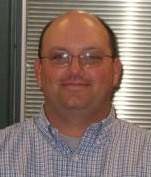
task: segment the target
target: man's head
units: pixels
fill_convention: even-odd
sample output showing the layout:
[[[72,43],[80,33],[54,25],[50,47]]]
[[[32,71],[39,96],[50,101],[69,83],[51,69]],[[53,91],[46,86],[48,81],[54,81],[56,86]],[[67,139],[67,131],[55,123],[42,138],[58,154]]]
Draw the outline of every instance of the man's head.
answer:
[[[40,41],[39,57],[42,59],[36,61],[35,66],[35,71],[39,86],[40,86],[44,93],[46,102],[45,103],[45,108],[51,112],[60,114],[66,111],[69,112],[84,112],[92,115],[99,114],[103,116],[109,111],[111,104],[111,99],[114,88],[118,86],[121,73],[121,65],[118,59],[118,55],[115,36],[112,31],[103,21],[92,15],[82,12],[75,11],[73,12],[69,12],[59,17],[45,28]]]
[[[100,24],[104,26],[108,33],[110,42],[110,46],[112,51],[112,55],[113,59],[119,57],[118,50],[118,46],[116,37],[114,33],[110,27],[111,26],[108,26],[104,20],[97,16],[96,17],[100,23]],[[43,37],[47,28],[49,28],[55,20],[54,20],[52,21],[51,21],[46,25],[42,31],[39,42],[38,52],[38,56],[40,60],[41,59],[41,55],[42,45]]]

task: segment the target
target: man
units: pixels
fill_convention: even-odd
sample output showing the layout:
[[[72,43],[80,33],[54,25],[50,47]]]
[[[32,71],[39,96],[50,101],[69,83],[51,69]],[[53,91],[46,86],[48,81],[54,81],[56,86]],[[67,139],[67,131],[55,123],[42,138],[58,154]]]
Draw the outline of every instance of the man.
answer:
[[[0,176],[7,176],[12,177],[16,176],[53,177],[131,177],[147,177],[151,176],[151,136],[147,131],[143,130],[121,120],[115,119],[114,109],[111,102],[114,90],[118,87],[121,75],[121,65],[116,46],[116,40],[112,31],[103,21],[94,16],[84,12],[73,11],[64,14],[46,26],[40,38],[39,51],[39,57],[35,62],[35,72],[39,87],[43,91],[45,98],[45,103],[38,115],[23,123],[16,124],[1,131],[0,136]]]

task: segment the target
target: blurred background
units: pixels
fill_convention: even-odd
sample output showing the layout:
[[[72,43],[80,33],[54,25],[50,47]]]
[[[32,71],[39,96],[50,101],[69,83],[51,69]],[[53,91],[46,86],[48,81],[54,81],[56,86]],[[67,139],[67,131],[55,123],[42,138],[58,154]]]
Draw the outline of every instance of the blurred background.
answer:
[[[123,65],[123,76],[120,88],[114,97],[113,103],[117,111],[117,117],[136,124],[147,129],[151,129],[151,0],[68,0],[19,0],[0,0],[0,10],[1,14],[0,19],[1,24],[0,27],[0,128],[3,128],[16,122],[23,121],[30,118],[38,112],[43,103],[43,96],[38,87],[35,78],[33,70],[33,65],[34,61],[37,57],[37,53],[39,37],[42,29],[48,22],[57,16],[69,10],[80,10],[89,12],[102,18],[109,24],[117,36],[119,45],[119,52],[121,61]]]

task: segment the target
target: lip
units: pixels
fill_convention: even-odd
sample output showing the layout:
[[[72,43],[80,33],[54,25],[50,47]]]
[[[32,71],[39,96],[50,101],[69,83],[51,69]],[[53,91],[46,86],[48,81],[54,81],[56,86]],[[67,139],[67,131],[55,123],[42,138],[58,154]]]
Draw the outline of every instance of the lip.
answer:
[[[86,88],[90,86],[90,84],[85,82],[65,82],[60,85],[63,85],[61,86],[70,90],[80,90]]]

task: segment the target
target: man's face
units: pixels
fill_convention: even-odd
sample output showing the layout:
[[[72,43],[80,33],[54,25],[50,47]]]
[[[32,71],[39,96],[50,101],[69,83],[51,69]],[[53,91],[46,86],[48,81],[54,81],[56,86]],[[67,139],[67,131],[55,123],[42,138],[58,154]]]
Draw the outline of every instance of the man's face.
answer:
[[[82,110],[91,111],[93,110],[98,111],[105,110],[110,105],[110,101],[113,88],[117,85],[120,75],[120,67],[119,60],[115,60],[115,62],[110,58],[105,58],[101,64],[101,65],[93,67],[86,67],[78,62],[78,56],[84,53],[89,51],[98,52],[102,54],[111,56],[112,54],[109,43],[108,35],[106,31],[102,25],[95,19],[86,15],[81,15],[69,14],[61,18],[52,24],[46,31],[43,39],[41,56],[45,57],[49,56],[55,52],[67,52],[73,56],[73,61],[69,67],[58,68],[51,65],[48,58],[43,58],[41,62],[37,60],[35,64],[35,70],[37,78],[39,85],[44,93],[46,102],[45,104],[50,110],[55,111],[59,110],[70,109],[78,111]]]

